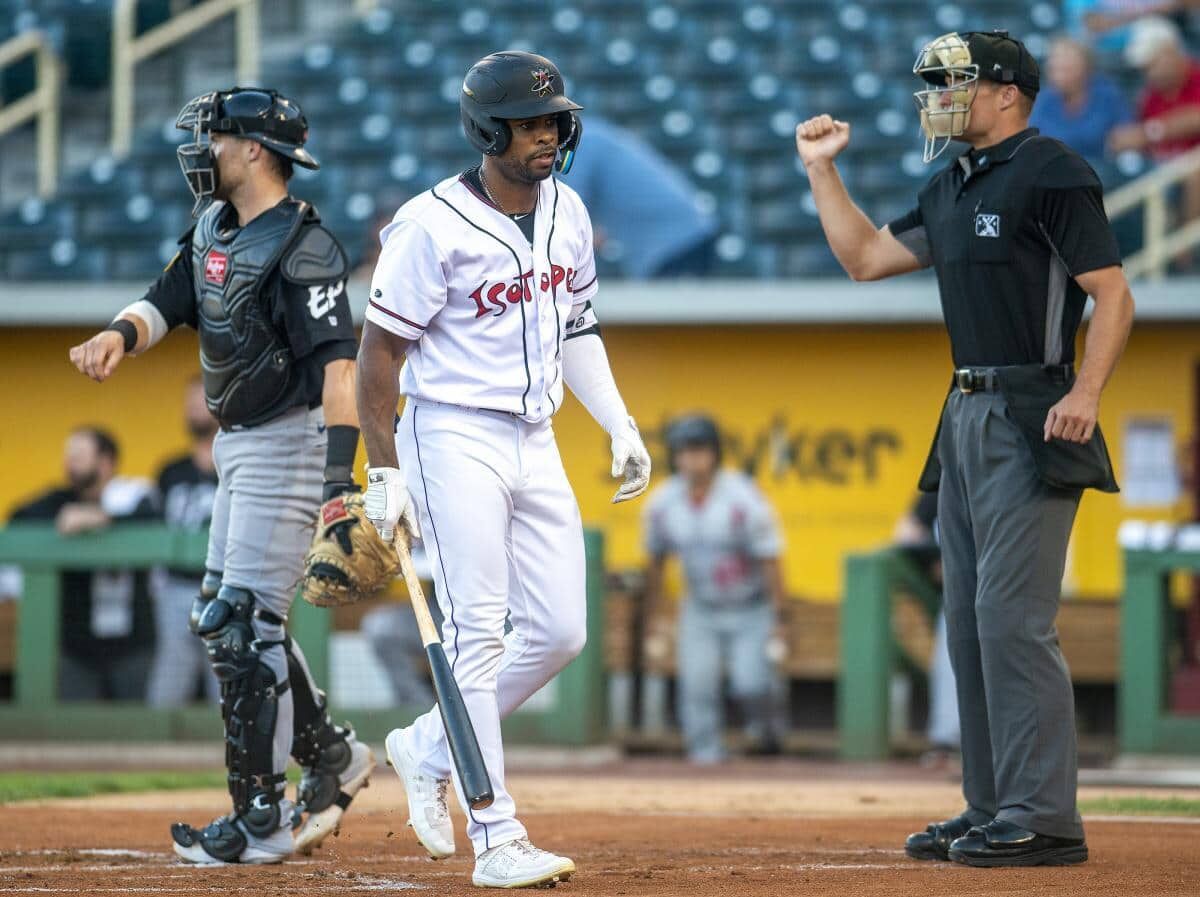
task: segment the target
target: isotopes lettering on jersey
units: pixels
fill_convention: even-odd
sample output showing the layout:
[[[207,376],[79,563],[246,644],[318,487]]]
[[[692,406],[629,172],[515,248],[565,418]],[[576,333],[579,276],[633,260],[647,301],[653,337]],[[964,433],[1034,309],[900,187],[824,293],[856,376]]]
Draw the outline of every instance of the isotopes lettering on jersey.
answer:
[[[468,295],[476,305],[476,318],[491,316],[495,317],[504,313],[510,305],[514,305],[523,300],[529,302],[533,300],[531,285],[534,275],[532,269],[523,273],[519,280],[491,282],[487,279]],[[560,285],[564,286],[568,293],[573,292],[576,270],[571,267],[563,267],[552,263],[550,273],[542,272],[538,286],[541,293],[553,296]]]
[[[216,250],[211,250],[208,255],[205,262],[205,280],[216,285],[224,285],[228,264],[228,258],[226,254]]]

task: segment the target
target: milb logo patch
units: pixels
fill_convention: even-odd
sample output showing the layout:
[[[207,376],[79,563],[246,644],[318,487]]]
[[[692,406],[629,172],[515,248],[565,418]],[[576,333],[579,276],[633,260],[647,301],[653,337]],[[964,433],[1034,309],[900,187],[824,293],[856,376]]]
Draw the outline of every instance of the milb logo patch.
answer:
[[[975,219],[975,234],[979,237],[985,237],[998,238],[1000,235],[1000,214],[978,213]]]

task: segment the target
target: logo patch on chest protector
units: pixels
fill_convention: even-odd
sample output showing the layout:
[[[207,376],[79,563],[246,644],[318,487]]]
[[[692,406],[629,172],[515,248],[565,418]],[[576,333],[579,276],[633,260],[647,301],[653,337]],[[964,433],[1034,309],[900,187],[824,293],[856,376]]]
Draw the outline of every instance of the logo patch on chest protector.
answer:
[[[975,234],[979,237],[985,237],[998,238],[1000,235],[1000,215],[989,213],[978,213],[975,219]]]
[[[209,252],[205,262],[205,281],[219,285],[224,285],[228,265],[227,254],[214,250]]]

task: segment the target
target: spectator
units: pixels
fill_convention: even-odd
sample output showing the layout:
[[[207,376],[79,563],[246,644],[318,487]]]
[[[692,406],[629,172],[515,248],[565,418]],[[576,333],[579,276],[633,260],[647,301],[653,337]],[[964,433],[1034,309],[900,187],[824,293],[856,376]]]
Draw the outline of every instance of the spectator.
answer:
[[[1105,53],[1118,54],[1124,50],[1131,36],[1131,23],[1148,16],[1181,16],[1188,7],[1194,4],[1194,0],[1065,0],[1063,10],[1068,32],[1074,37]]]
[[[1047,84],[1039,94],[1030,119],[1030,125],[1039,129],[1042,134],[1061,140],[1089,160],[1095,162],[1103,158],[1109,133],[1115,128],[1133,120],[1130,106],[1115,83],[1107,77],[1094,71],[1091,53],[1084,44],[1067,37],[1060,37],[1051,44],[1047,64]]]
[[[931,748],[922,758],[923,765],[942,768],[951,764],[960,747],[961,738],[955,680],[949,654],[944,607],[939,607],[935,623],[934,639],[928,672],[929,694],[929,710],[926,733]],[[932,585],[941,593],[942,587],[941,556],[936,526],[937,508],[937,493],[922,493],[907,514],[898,521],[893,540],[894,544],[908,553],[923,569]]]
[[[202,576],[190,569],[156,571],[154,586],[156,632],[155,657],[148,689],[148,700],[151,706],[164,708],[181,706],[196,696],[199,686],[212,701],[219,700],[219,684],[211,669],[202,641],[189,631],[189,619],[193,604],[200,592]],[[196,375],[186,386],[184,400],[184,420],[193,444],[188,452],[166,464],[158,475],[158,488],[162,501],[162,517],[170,528],[188,531],[208,531],[218,481],[213,459],[213,442],[219,426],[208,410],[202,380]]]
[[[63,700],[143,700],[153,653],[154,624],[146,570],[64,570],[61,576],[60,695]],[[50,491],[14,511],[10,522],[54,521],[60,535],[72,535],[96,531],[120,521],[149,520],[158,516],[151,486],[143,481],[115,477],[119,448],[111,435],[97,427],[82,427],[73,431],[66,440],[64,462],[67,485]]]
[[[1187,55],[1179,29],[1169,20],[1152,16],[1136,23],[1125,53],[1126,62],[1142,72],[1145,86],[1138,105],[1139,122],[1116,129],[1108,142],[1114,151],[1146,151],[1158,161],[1164,161],[1200,145],[1200,63]]]
[[[717,227],[715,220],[697,207],[694,188],[672,163],[634,134],[597,117],[589,115],[578,154],[564,180],[579,193],[590,212],[597,256],[615,260],[623,276],[636,279],[703,276],[712,265]]]
[[[695,763],[710,764],[724,760],[722,680],[726,657],[732,696],[741,707],[752,752],[773,754],[779,750],[774,692],[775,675],[768,648],[783,597],[779,558],[782,540],[772,509],[751,478],[742,473],[720,468],[721,444],[716,426],[708,417],[682,417],[669,428],[667,438],[673,476],[653,493],[645,514],[645,541],[650,560],[646,577],[646,619],[652,620],[661,597],[665,562],[671,554],[681,558],[686,590],[678,626],[677,645],[679,711],[688,758]]]
[[[1134,24],[1125,55],[1127,63],[1141,70],[1146,85],[1139,101],[1139,122],[1115,129],[1110,136],[1109,145],[1113,152],[1132,151],[1146,152],[1158,162],[1166,161],[1200,145],[1200,64],[1187,54],[1178,28],[1166,18],[1150,17]],[[1177,222],[1188,222],[1200,215],[1200,174],[1195,174],[1183,184],[1182,199]]]

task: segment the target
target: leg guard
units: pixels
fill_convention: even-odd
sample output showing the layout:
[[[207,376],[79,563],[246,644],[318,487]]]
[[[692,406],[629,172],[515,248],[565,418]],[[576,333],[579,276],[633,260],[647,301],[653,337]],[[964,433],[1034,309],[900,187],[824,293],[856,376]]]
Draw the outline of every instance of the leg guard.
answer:
[[[353,732],[334,725],[327,712],[325,694],[315,687],[302,654],[289,637],[284,644],[293,694],[294,722],[291,754],[304,770],[298,789],[297,812],[303,811],[314,813],[324,810],[342,798],[338,777],[351,763],[351,748],[347,740]],[[343,798],[348,805],[349,799]]]
[[[203,638],[211,665],[221,685],[222,711],[225,727],[228,780],[235,815],[252,835],[266,837],[279,828],[284,775],[273,773],[273,748],[280,696],[289,688],[289,682],[277,683],[275,673],[260,659],[259,652],[270,645],[256,638],[251,621],[256,612],[263,619],[268,612],[254,609],[254,595],[246,590],[223,585],[216,596],[206,604],[197,622],[197,632]]]
[[[206,569],[201,583],[200,592],[193,602],[189,617],[189,628],[192,633],[199,635],[199,621],[209,603],[218,595],[221,585],[221,574]]]

